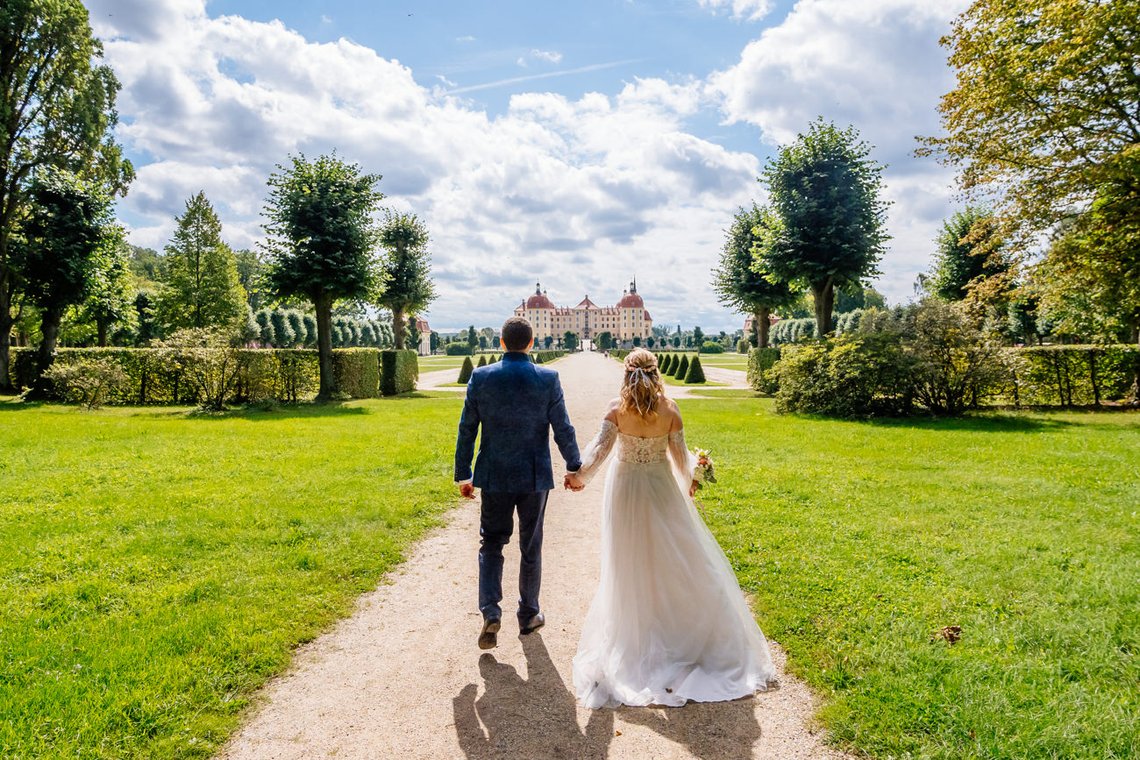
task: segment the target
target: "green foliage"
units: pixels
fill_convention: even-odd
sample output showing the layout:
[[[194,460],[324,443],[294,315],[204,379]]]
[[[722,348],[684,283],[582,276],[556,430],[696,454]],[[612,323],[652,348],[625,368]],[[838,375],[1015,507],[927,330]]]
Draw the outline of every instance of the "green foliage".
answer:
[[[671,376],[674,363],[677,359],[675,354],[670,353],[665,355],[664,361],[659,363],[659,373],[662,375],[667,375]]]
[[[757,348],[749,352],[747,372],[748,384],[757,391],[768,394],[774,394],[778,387],[778,373],[772,370],[780,358],[781,352],[780,348],[771,347],[763,349]]]
[[[937,414],[958,414],[969,407],[976,407],[982,398],[995,392],[1005,384],[1013,372],[1006,362],[1006,353],[983,332],[980,319],[961,304],[948,304],[931,298],[922,304],[916,315],[915,334],[907,347],[914,358],[914,398],[930,411]]]
[[[53,393],[71,403],[80,404],[89,409],[98,409],[127,382],[126,375],[118,364],[107,359],[85,358],[76,362],[52,366],[44,374],[44,378],[50,383]]]
[[[671,374],[673,377],[678,379],[683,380],[688,372],[689,364],[689,359],[687,354],[681,356],[680,361],[673,368]]]
[[[561,350],[541,350],[529,352],[532,358],[536,363],[548,363],[564,356],[566,352]]]
[[[772,328],[771,340],[774,345],[781,345],[799,342],[816,338],[816,320],[812,318],[802,318],[800,319],[786,319],[779,322]]]
[[[474,365],[469,354],[467,355],[460,370],[457,381],[460,384],[466,384],[469,380],[471,375],[474,370]]]
[[[94,271],[90,289],[82,309],[83,318],[95,322],[97,329],[97,345],[106,346],[112,329],[116,327],[123,331],[135,331],[140,321],[135,308],[136,290],[130,268],[129,249],[123,242],[120,235],[116,245],[107,245],[100,248],[100,257]]]
[[[959,301],[966,298],[973,288],[985,280],[1006,275],[1010,269],[1010,263],[1004,255],[1003,245],[994,214],[988,210],[970,205],[944,222],[937,238],[937,251],[930,279],[930,293],[947,301]]]
[[[1017,373],[1011,393],[1014,401],[1027,405],[1074,406],[1098,404],[1105,400],[1127,398],[1134,402],[1138,399],[1140,386],[1140,345],[1059,345],[1028,347],[1011,351],[1017,359]]]
[[[370,348],[342,348],[332,352],[336,392],[350,398],[379,398],[381,377],[380,362],[380,352]]]
[[[378,236],[373,216],[383,195],[374,188],[380,176],[363,174],[357,165],[345,163],[334,155],[309,161],[302,155],[291,157],[291,166],[279,166],[268,182],[270,190],[265,210],[267,241],[265,246],[270,258],[267,279],[273,292],[280,297],[305,297],[313,302],[316,314],[321,374],[321,398],[327,398],[336,392],[331,350],[333,343],[331,316],[333,302],[339,299],[364,299],[374,294],[383,277],[373,251]]]
[[[97,193],[108,195],[125,190],[134,172],[111,135],[117,120],[115,99],[120,86],[111,68],[101,63],[102,45],[92,36],[88,12],[80,0],[6,0],[0,7],[0,144],[0,382],[0,392],[11,391],[8,375],[10,336],[17,314],[24,273],[16,243],[20,226],[29,213],[42,214],[32,196],[35,185],[50,181],[54,170],[80,177]]]
[[[190,387],[192,396],[199,399],[204,410],[221,411],[231,396],[237,382],[240,367],[239,350],[232,335],[215,328],[188,328],[177,331],[159,345],[158,360],[161,364],[174,367]]]
[[[481,354],[477,365],[478,367],[486,366],[487,362],[487,358],[486,355]]]
[[[1135,505],[1140,503],[1140,481],[1134,476],[1140,431],[1138,414],[1040,413],[984,413],[957,419],[854,421],[772,415],[769,399],[679,400],[690,445],[710,449],[716,461],[718,487],[702,492],[703,518],[728,556],[764,632],[788,652],[788,669],[803,678],[821,700],[818,715],[831,741],[858,757],[954,759],[1011,758],[1126,758],[1140,750],[1134,705],[1140,676],[1136,580],[1140,575],[1140,547],[1135,540]],[[961,626],[961,639],[952,646],[935,634],[950,624]]]
[[[782,413],[793,412],[842,417],[908,414],[913,406],[913,361],[904,352],[899,342],[890,336],[875,335],[871,336],[848,336],[785,347],[775,368],[777,376],[776,409]]]
[[[684,376],[684,382],[687,384],[702,384],[706,382],[699,354],[694,356]]]
[[[713,354],[719,354],[725,352],[724,346],[720,343],[716,341],[707,340],[703,342],[698,353]]]
[[[737,343],[736,349],[738,354],[748,354],[751,349],[751,342],[745,338],[741,338]]]
[[[430,254],[427,249],[429,237],[426,226],[414,215],[389,212],[380,231],[380,242],[387,251],[387,258],[383,268],[383,291],[375,301],[392,312],[394,344],[397,349],[405,349],[405,319],[410,315],[424,310],[437,297],[430,274],[431,268]]]
[[[246,294],[249,307],[256,312],[267,305],[270,299],[269,286],[267,281],[268,267],[256,251],[245,249],[234,251],[234,256],[240,284]]]
[[[6,590],[1,613],[0,745],[6,758],[206,758],[214,756],[244,719],[266,681],[287,668],[300,646],[351,614],[360,595],[382,583],[429,528],[440,524],[453,499],[451,484],[439,474],[447,469],[461,400],[449,397],[247,410],[203,417],[169,410],[107,409],[92,413],[69,407],[1,404],[4,419],[0,447],[0,574]],[[317,354],[307,351],[315,376]],[[377,434],[413,430],[415,435]]]
[[[380,390],[383,396],[392,396],[414,391],[419,375],[417,352],[410,349],[405,350],[386,350],[380,352],[381,368]]]
[[[807,133],[799,135],[794,143],[783,147],[764,169],[763,179],[769,187],[774,217],[760,235],[754,249],[756,271],[771,279],[805,285],[811,289],[821,335],[830,333],[835,287],[861,287],[863,280],[878,273],[876,266],[887,238],[884,228],[886,205],[880,198],[882,166],[869,158],[871,147],[862,141],[854,127],[843,131],[820,119],[810,125]]]
[[[445,356],[468,356],[472,355],[472,347],[465,343],[450,343],[445,346]]]
[[[612,333],[609,331],[604,331],[597,334],[594,339],[594,343],[597,348],[604,351],[613,348],[615,344]]]
[[[574,332],[566,331],[563,336],[562,345],[564,350],[571,352],[577,350],[579,343],[578,337]]]
[[[215,328],[225,331],[236,329],[244,320],[248,299],[240,281],[235,254],[221,239],[221,223],[204,193],[200,192],[186,202],[185,212],[176,220],[177,224],[171,243],[166,247],[165,276],[158,300],[158,315],[166,329],[171,331],[183,328]]]

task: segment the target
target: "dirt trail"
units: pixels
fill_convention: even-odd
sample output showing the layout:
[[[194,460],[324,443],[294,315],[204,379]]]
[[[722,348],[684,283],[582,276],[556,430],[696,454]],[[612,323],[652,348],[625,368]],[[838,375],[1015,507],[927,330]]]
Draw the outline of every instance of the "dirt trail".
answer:
[[[577,707],[572,691],[571,664],[585,613],[597,582],[601,483],[600,479],[579,495],[557,489],[551,495],[546,517],[542,603],[548,625],[536,634],[518,638],[513,614],[505,614],[498,648],[482,654],[475,644],[481,620],[476,605],[478,505],[465,502],[450,514],[447,525],[426,537],[387,584],[361,598],[357,612],[297,652],[291,670],[268,685],[245,727],[222,749],[222,758],[584,758],[841,758],[810,731],[811,696],[802,684],[782,674],[780,687],[747,700],[670,709],[650,708],[591,711]],[[576,354],[557,363],[581,446],[592,437],[620,379],[620,364],[595,354]],[[506,550],[504,609],[512,602],[518,555],[514,540]],[[773,656],[783,673],[783,651],[773,645]]]

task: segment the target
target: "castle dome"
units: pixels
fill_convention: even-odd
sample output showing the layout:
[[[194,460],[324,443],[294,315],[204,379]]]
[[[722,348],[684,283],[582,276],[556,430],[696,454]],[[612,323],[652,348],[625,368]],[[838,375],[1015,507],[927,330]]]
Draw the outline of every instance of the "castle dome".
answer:
[[[555,309],[555,306],[541,289],[540,283],[536,283],[536,292],[525,301],[525,309]]]
[[[630,285],[630,289],[624,293],[617,305],[617,308],[635,308],[644,310],[644,302],[640,295],[637,294],[636,283],[635,279]]]

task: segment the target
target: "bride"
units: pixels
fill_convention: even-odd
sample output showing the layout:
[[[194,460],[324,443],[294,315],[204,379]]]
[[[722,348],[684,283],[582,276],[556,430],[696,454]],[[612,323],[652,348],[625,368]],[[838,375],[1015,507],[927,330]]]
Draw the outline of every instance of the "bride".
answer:
[[[689,701],[728,701],[764,690],[775,675],[765,638],[750,612],[726,556],[697,513],[692,498],[698,483],[692,478],[696,461],[685,445],[680,414],[676,404],[666,398],[654,354],[638,348],[627,356],[620,398],[613,401],[599,431],[584,453],[582,467],[570,481],[575,490],[596,474],[617,441],[617,456],[609,467],[604,489],[600,585],[588,611],[572,670],[577,699],[587,708],[655,705],[680,706]]]

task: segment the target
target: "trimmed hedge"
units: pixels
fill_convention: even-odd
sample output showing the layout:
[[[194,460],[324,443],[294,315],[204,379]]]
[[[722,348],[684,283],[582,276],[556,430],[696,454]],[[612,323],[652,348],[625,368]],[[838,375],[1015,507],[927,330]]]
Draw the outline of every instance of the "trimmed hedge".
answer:
[[[462,384],[467,384],[474,369],[474,365],[470,356],[466,356],[462,365],[458,376],[457,383]]]
[[[1027,347],[1011,350],[1018,359],[1019,367],[1012,380],[1009,400],[1018,404],[1052,406],[1075,406],[1098,405],[1105,400],[1136,399],[1137,383],[1140,379],[1140,346],[1128,344],[1106,345],[1064,345]]]
[[[759,392],[770,394],[774,394],[778,388],[777,373],[773,371],[773,367],[779,360],[781,356],[780,348],[770,347],[752,349],[748,355],[747,379],[750,386]]]
[[[202,400],[176,366],[179,354],[161,350],[146,348],[62,348],[57,351],[55,363],[63,366],[88,360],[104,361],[119,366],[127,378],[108,392],[107,404],[127,405],[197,404]],[[274,400],[291,403],[313,398],[319,390],[319,360],[317,351],[310,349],[243,349],[238,351],[239,366],[231,401],[242,403]],[[418,360],[414,351],[380,351],[371,347],[333,350],[334,382],[338,391],[352,398],[371,398],[413,391],[418,375]],[[28,388],[35,375],[35,348],[12,348],[11,368],[17,387]]]
[[[701,364],[699,355],[695,355],[686,372],[684,380],[686,384],[701,384],[707,382]]]
[[[414,391],[419,375],[417,352],[408,348],[403,350],[385,350],[380,352],[380,391],[383,396],[391,396]]]
[[[445,346],[445,355],[450,356],[472,356],[472,349],[468,344],[462,343],[450,343]]]
[[[725,348],[721,343],[709,340],[710,341],[704,341],[698,353],[713,354],[718,354],[725,353]]]
[[[531,354],[536,363],[548,363],[562,357],[567,353],[563,350],[547,350],[543,350],[533,351]]]
[[[672,369],[671,373],[674,378],[682,380],[684,379],[688,371],[690,361],[687,355],[682,355],[679,364],[675,364]]]

